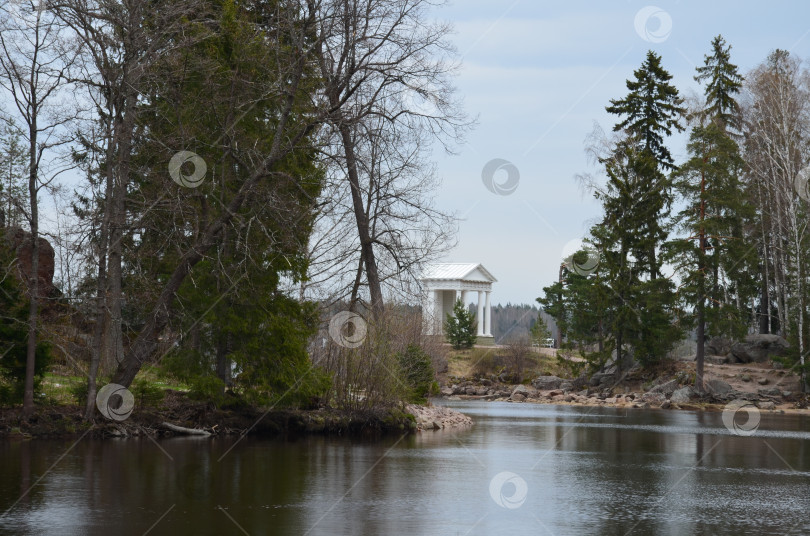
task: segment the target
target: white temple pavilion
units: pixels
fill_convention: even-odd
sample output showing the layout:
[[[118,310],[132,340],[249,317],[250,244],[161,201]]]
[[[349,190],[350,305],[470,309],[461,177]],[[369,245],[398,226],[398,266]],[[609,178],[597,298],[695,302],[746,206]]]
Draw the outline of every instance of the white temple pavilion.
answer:
[[[430,334],[442,334],[444,321],[447,313],[451,313],[455,303],[459,298],[466,307],[472,294],[477,294],[477,308],[478,338],[492,338],[491,327],[491,301],[492,283],[498,282],[490,272],[480,264],[470,263],[442,263],[428,265],[422,277],[424,301],[422,309],[426,332]],[[485,344],[490,341],[479,341]]]

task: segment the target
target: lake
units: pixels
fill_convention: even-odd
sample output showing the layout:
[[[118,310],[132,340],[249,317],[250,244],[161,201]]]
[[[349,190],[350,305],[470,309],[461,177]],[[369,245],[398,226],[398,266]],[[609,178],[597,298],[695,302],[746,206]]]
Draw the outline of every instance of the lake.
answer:
[[[202,438],[4,441],[0,446],[0,534],[119,535],[163,534],[336,535],[592,535],[719,535],[810,534],[810,417],[763,413],[757,431],[751,436],[732,435],[723,424],[721,413],[443,401],[475,418],[476,426],[464,430],[431,432],[372,440],[335,437],[305,437],[294,440]]]

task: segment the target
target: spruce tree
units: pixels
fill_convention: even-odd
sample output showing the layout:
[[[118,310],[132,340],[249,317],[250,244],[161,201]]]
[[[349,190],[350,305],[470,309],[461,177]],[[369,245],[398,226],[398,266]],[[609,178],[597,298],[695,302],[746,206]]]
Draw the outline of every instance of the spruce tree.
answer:
[[[639,148],[632,142],[618,145],[612,158],[604,160],[608,180],[606,189],[595,196],[603,203],[604,219],[591,229],[592,241],[603,252],[598,271],[606,289],[601,292],[606,303],[602,308],[601,329],[605,340],[604,359],[616,350],[616,363],[619,370],[629,363],[631,357],[644,366],[652,366],[669,352],[681,335],[676,319],[674,284],[667,278],[654,278],[648,273],[649,253],[656,245],[649,233],[651,222],[660,218],[660,205],[648,198],[639,203],[638,196],[654,173],[657,165],[652,153]],[[625,356],[625,347],[630,350],[632,356]]]
[[[613,99],[606,109],[609,113],[619,115],[621,119],[612,130],[626,132],[627,138],[623,143],[632,148],[635,161],[645,167],[631,194],[636,201],[627,208],[638,212],[642,219],[636,231],[640,236],[636,238],[645,245],[646,251],[636,252],[638,261],[647,265],[650,278],[655,280],[660,274],[660,268],[657,258],[657,250],[667,238],[666,226],[664,220],[664,209],[668,210],[672,203],[671,185],[666,173],[676,169],[672,156],[664,141],[664,137],[672,134],[673,130],[682,131],[681,118],[685,111],[677,89],[669,83],[672,77],[661,65],[661,57],[649,50],[646,58],[639,69],[634,72],[634,79],[626,82],[629,93],[622,99]]]
[[[447,314],[444,328],[447,339],[454,349],[470,348],[476,343],[477,339],[476,333],[477,327],[477,323],[474,314],[469,311],[459,298],[454,305],[453,312]]]
[[[673,241],[669,246],[669,254],[679,270],[683,283],[680,290],[682,302],[693,305],[697,336],[695,387],[703,391],[704,348],[706,336],[742,336],[745,331],[746,319],[739,305],[728,303],[726,296],[737,295],[737,303],[747,303],[756,286],[750,275],[756,260],[742,238],[743,223],[753,217],[753,211],[740,194],[742,190],[739,178],[744,164],[739,148],[729,129],[740,126],[739,106],[734,96],[740,91],[742,78],[730,60],[729,48],[720,35],[712,41],[713,55],[705,57],[705,64],[697,69],[696,81],[708,81],[704,91],[706,102],[696,115],[698,123],[693,127],[687,149],[690,157],[675,174],[675,185],[686,205],[676,218],[676,222],[686,234],[686,238]]]
[[[669,150],[664,143],[664,135],[669,136],[674,130],[683,131],[680,120],[685,111],[677,88],[669,83],[672,77],[661,65],[661,57],[650,50],[640,68],[634,72],[634,80],[626,80],[626,86],[630,92],[624,99],[611,99],[611,105],[605,108],[610,113],[624,118],[614,126],[614,131],[626,131],[644,150],[652,155],[656,162],[659,170],[671,170],[675,168],[674,161]]]
[[[712,54],[704,57],[704,65],[696,68],[698,74],[693,78],[698,82],[708,81],[705,86],[706,104],[701,112],[702,116],[710,118],[714,122],[723,130],[732,129],[739,129],[741,125],[740,107],[736,98],[742,87],[743,77],[739,73],[736,66],[730,62],[730,55],[731,45],[727,46],[721,34],[712,39]]]

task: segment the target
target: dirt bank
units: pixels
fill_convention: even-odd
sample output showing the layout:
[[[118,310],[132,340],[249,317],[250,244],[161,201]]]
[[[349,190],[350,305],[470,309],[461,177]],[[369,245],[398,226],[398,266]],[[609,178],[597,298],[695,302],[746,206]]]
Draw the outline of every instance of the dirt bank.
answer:
[[[155,407],[137,407],[128,418],[120,422],[108,420],[97,414],[94,424],[82,420],[82,408],[75,406],[58,406],[38,407],[35,415],[29,420],[22,419],[20,408],[0,409],[0,438],[24,439],[33,438],[61,438],[87,435],[98,438],[139,436],[146,435],[154,437],[170,436],[179,434],[163,424],[167,423],[184,428],[203,430],[213,436],[249,434],[255,436],[268,436],[314,434],[324,434],[369,436],[416,431],[429,428],[425,423],[428,416],[442,427],[469,419],[457,412],[442,413],[443,409],[408,406],[409,410],[393,409],[351,412],[325,408],[312,410],[270,409],[244,407],[233,409],[217,409],[206,403],[189,400],[183,393],[169,391],[161,404]],[[423,416],[423,426],[419,426],[419,419],[408,410]]]

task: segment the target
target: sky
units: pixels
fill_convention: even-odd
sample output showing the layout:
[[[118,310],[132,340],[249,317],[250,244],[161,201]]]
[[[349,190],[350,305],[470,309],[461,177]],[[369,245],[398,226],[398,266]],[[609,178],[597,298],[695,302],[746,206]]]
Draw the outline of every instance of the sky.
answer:
[[[650,48],[660,55],[681,94],[703,93],[694,78],[696,66],[702,65],[714,36],[721,34],[732,47],[731,58],[743,75],[762,62],[771,51],[779,47],[804,60],[810,59],[810,2],[690,1],[577,1],[555,2],[523,0],[459,0],[436,11],[436,17],[449,22],[456,28],[452,38],[462,63],[455,83],[468,113],[479,121],[455,155],[434,152],[442,185],[436,205],[461,217],[457,247],[442,259],[446,262],[480,262],[498,279],[493,288],[493,303],[531,303],[557,278],[562,257],[570,253],[601,215],[601,207],[575,179],[576,173],[597,173],[584,152],[586,138],[597,123],[608,132],[618,120],[604,111],[610,100],[626,96],[626,81],[640,65]],[[684,159],[687,133],[668,140],[676,162]],[[492,177],[489,190],[481,176],[487,169],[500,168]]]

